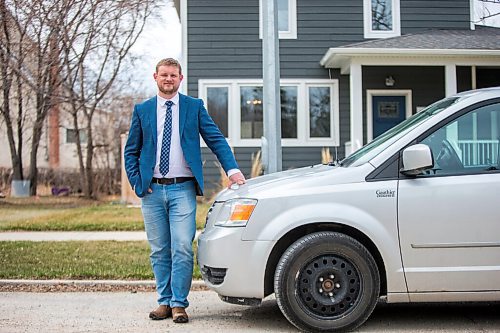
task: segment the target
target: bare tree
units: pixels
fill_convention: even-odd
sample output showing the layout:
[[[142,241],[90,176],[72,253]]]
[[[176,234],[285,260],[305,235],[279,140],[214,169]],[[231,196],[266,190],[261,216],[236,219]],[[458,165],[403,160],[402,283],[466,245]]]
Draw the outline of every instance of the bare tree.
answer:
[[[93,179],[98,179],[95,185],[96,193],[104,193],[108,190],[111,195],[111,193],[117,193],[109,190],[111,189],[120,190],[119,183],[121,179],[121,168],[122,156],[120,136],[128,130],[129,122],[133,108],[140,98],[140,93],[129,90],[130,84],[125,87],[121,86],[126,82],[121,82],[115,86],[108,92],[108,96],[100,107],[105,111],[98,110],[94,122],[94,130],[95,164],[99,170],[98,175]]]
[[[0,82],[2,93],[2,102],[0,106],[0,110],[6,127],[13,172],[13,180],[24,180],[22,159],[23,147],[23,132],[25,115],[24,112],[24,94],[20,93],[23,89],[23,81],[20,76],[26,55],[24,44],[26,33],[26,27],[19,24],[15,17],[19,9],[15,7],[8,8],[5,0],[0,0],[0,20],[1,24],[0,33]],[[17,95],[17,109],[10,106],[14,103]]]
[[[95,148],[101,148],[100,144],[94,142],[94,114],[105,106],[104,102],[123,65],[127,55],[139,36],[142,32],[147,18],[151,15],[157,1],[153,0],[82,0],[83,9],[79,11],[83,17],[66,22],[62,25],[61,31],[62,39],[61,58],[63,59],[62,70],[67,78],[64,89],[70,107],[69,111],[73,120],[73,125],[77,134],[76,139],[79,164],[84,183],[84,194],[88,197],[94,197],[96,193],[93,173]],[[85,155],[81,142],[80,131],[85,131],[86,139]]]
[[[75,130],[80,170],[84,180],[84,192],[87,197],[94,197],[93,161],[95,145],[93,141],[93,118],[116,79],[130,49],[142,32],[146,20],[160,0],[0,0],[0,62],[1,86],[0,109],[7,131],[13,169],[13,179],[23,179],[23,150],[26,141],[30,141],[29,166],[29,179],[31,183],[31,194],[35,196],[38,178],[37,157],[45,121],[50,110],[64,103],[69,106]],[[83,148],[78,131],[84,131],[87,135],[87,146]],[[23,136],[28,128],[32,131],[27,137]]]
[[[28,115],[30,119],[31,132],[30,137],[30,153],[29,174],[28,178],[31,182],[30,193],[35,195],[38,175],[37,164],[37,156],[44,123],[53,102],[53,93],[60,82],[54,70],[58,59],[53,56],[57,43],[57,29],[60,25],[65,13],[59,10],[58,2],[39,0],[1,0],[0,9],[2,20],[2,35],[0,47],[1,51],[0,57],[3,89],[2,114],[6,124],[13,169],[13,179],[24,179],[22,158],[25,141],[24,134]],[[17,114],[11,113],[13,104],[17,110]],[[11,102],[15,97],[15,103]]]

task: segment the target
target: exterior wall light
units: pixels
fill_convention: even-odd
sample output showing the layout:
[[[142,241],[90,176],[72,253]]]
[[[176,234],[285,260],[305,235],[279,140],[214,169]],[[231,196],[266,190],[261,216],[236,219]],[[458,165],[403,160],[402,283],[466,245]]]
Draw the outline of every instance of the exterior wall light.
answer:
[[[395,82],[395,79],[390,75],[388,76],[387,76],[385,80],[385,84],[387,87],[391,87],[394,86]]]

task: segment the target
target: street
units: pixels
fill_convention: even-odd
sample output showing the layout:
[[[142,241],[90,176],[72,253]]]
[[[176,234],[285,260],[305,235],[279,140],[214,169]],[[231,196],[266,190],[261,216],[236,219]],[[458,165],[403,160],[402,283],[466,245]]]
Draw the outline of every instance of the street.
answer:
[[[36,293],[14,292],[0,293],[0,333],[29,332],[208,332],[299,332],[283,317],[274,298],[266,299],[261,306],[255,308],[228,304],[221,301],[215,293],[210,291],[194,291],[189,295],[191,304],[187,311],[190,316],[190,324],[175,324],[169,319],[161,321],[152,321],[148,319],[148,312],[156,307],[155,293],[110,292],[62,293]],[[392,305],[380,304],[366,323],[357,332],[500,332],[500,303],[493,304],[449,305],[426,304],[422,305]]]

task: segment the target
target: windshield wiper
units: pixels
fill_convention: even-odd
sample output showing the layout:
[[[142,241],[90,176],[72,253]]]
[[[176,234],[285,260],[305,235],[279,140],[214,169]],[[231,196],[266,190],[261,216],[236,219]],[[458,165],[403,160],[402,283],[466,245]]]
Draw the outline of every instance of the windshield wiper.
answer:
[[[340,165],[340,161],[336,160],[337,161],[331,161],[326,164],[326,165],[331,166],[336,166]]]

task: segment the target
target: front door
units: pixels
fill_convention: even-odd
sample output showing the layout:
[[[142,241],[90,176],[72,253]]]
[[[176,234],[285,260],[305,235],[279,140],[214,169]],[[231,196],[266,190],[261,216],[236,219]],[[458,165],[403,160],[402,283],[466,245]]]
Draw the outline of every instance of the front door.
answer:
[[[373,130],[373,139],[406,119],[406,96],[372,96],[372,108]]]

